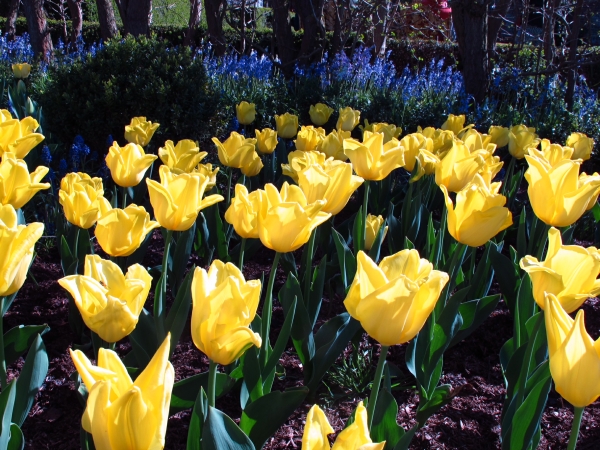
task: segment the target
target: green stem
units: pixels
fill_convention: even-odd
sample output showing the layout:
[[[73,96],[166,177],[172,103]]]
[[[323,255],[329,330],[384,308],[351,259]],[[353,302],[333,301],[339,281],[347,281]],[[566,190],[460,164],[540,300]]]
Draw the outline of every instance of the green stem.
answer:
[[[389,347],[382,344],[377,367],[367,408],[368,424],[369,431],[371,428],[375,408],[377,400],[382,377],[385,362]]]
[[[584,411],[584,407],[574,407],[574,416],[568,445],[567,450],[575,450],[579,434],[582,417]]]
[[[307,251],[307,255],[305,263],[304,284],[304,293],[303,291],[305,305],[307,303],[310,295],[310,290],[312,275],[312,261],[314,249],[315,240],[316,232],[316,228],[312,230],[308,243]]]
[[[228,180],[228,185],[226,195],[226,205],[228,208],[230,204],[231,194],[231,189],[232,177],[231,168],[228,167],[226,171]]]
[[[4,392],[7,382],[6,365],[4,347],[3,315],[0,319],[0,386],[3,392]],[[4,310],[5,297],[0,297],[0,311]]]
[[[126,187],[122,187],[123,192],[122,193],[122,209],[124,209],[126,208],[127,200],[127,189]]]
[[[525,358],[527,358],[524,362],[524,366],[522,367],[520,376],[518,380],[518,386],[516,394],[517,398],[516,402],[517,408],[522,404],[524,398],[525,390],[531,364],[531,360],[533,349],[539,333],[540,328],[544,320],[544,314],[541,310],[536,320],[530,336],[525,354]],[[520,324],[516,325],[520,327]]]
[[[247,177],[243,174],[242,174],[239,179],[238,184],[241,184],[245,186],[246,178]]]
[[[364,184],[365,188],[364,189],[363,206],[362,210],[363,214],[363,228],[361,234],[361,241],[359,244],[359,248],[357,252],[364,249],[365,242],[366,238],[367,220],[367,212],[368,200],[370,184],[370,180],[365,180]]]
[[[216,380],[217,368],[218,364],[209,359],[209,369],[208,392],[208,398],[209,406],[215,407],[216,387]]]
[[[167,275],[168,277],[168,261],[170,248],[173,234],[173,230],[168,230],[166,238],[161,270],[162,271],[161,278],[161,299],[155,299],[154,306],[154,317],[158,324],[162,325],[162,320],[160,320],[164,314],[166,307]],[[162,335],[164,330],[159,329],[158,332]]]
[[[78,244],[81,228],[75,226],[76,231],[75,232],[75,239],[73,245],[73,255],[77,260],[77,267],[75,267],[75,274],[79,273],[78,272],[79,267],[82,266],[82,261],[79,261],[78,254]]]
[[[263,367],[267,360],[269,349],[269,334],[271,322],[272,310],[273,294],[272,296],[275,277],[281,253],[276,252],[268,282],[266,294],[262,312],[262,331],[261,335],[262,339],[261,354],[261,362]]]
[[[238,265],[239,270],[242,271],[243,269],[244,255],[246,240],[246,238],[242,238],[240,246],[240,251]]]

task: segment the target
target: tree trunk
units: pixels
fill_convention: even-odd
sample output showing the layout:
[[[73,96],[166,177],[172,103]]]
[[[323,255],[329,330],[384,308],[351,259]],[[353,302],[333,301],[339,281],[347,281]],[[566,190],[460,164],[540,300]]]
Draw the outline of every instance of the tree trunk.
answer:
[[[208,33],[211,44],[212,43],[214,50],[214,54],[217,56],[223,56],[226,51],[226,40],[223,31],[223,26],[224,12],[226,5],[224,0],[204,0],[204,6],[207,18]]]
[[[10,3],[5,29],[6,37],[7,40],[13,40],[15,36],[16,30],[16,21],[18,13],[18,9],[20,4],[20,0],[11,0]]]
[[[386,31],[387,25],[388,10],[390,5],[390,0],[383,0],[377,7],[372,17],[374,26],[374,36],[375,54],[379,56],[384,56],[386,48],[386,41],[387,35]]]
[[[68,5],[70,12],[72,22],[71,41],[72,46],[76,46],[77,42],[81,36],[82,32],[83,13],[82,11],[81,0],[67,0]]]
[[[191,46],[195,43],[195,39],[197,28],[200,24],[202,9],[202,0],[190,0],[190,17],[187,30],[185,34],[183,43],[187,46]]]
[[[149,28],[151,20],[152,6],[152,0],[129,0],[127,6],[126,13],[125,32],[134,36],[140,36],[142,35],[149,36]]]
[[[273,0],[272,4],[273,12],[273,28],[277,49],[277,53],[281,62],[281,68],[283,73],[286,78],[290,78],[294,72],[295,53],[294,40],[289,21],[289,6],[287,0]]]
[[[304,30],[300,53],[300,61],[306,65],[314,61],[320,61],[323,56],[323,47],[322,42],[325,36],[325,32],[323,22],[323,16],[324,0],[303,0],[296,3],[296,8],[299,15]]]
[[[571,31],[569,35],[569,67],[567,75],[567,89],[565,99],[569,111],[573,111],[574,101],[574,91],[576,82],[577,66],[577,46],[581,25],[581,16],[583,5],[583,0],[577,0],[573,14],[573,22],[571,27]]]
[[[28,30],[30,37],[32,49],[36,55],[40,55],[44,60],[48,61],[51,56],[53,48],[52,42],[46,19],[45,13],[43,9],[43,0],[24,0],[25,13],[27,20]]]
[[[543,14],[543,38],[544,56],[548,66],[552,65],[555,54],[555,39],[554,32],[556,20],[555,16],[555,12],[560,3],[560,0],[547,0],[544,5]]]
[[[492,10],[490,12],[488,19],[488,50],[490,55],[493,51],[494,52],[500,30],[504,20],[504,16],[507,14],[513,0],[497,0],[494,5]]]
[[[487,46],[487,2],[464,0],[454,0],[450,2],[452,10],[452,18],[456,33],[461,59],[464,82],[467,93],[473,96],[476,101],[482,101],[486,95],[489,84],[489,66]]]
[[[97,7],[102,39],[105,41],[117,36],[118,30],[115,19],[114,9],[111,0],[96,0]]]

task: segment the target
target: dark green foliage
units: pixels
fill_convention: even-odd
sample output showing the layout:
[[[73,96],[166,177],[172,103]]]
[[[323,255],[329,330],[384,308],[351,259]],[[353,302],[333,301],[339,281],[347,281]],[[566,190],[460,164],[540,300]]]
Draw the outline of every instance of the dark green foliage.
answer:
[[[166,139],[178,140],[183,138],[203,140],[209,132],[209,120],[214,114],[217,101],[209,89],[205,70],[201,60],[195,57],[189,48],[167,48],[167,44],[158,40],[125,38],[125,40],[108,42],[94,57],[88,55],[86,59],[72,64],[58,65],[49,69],[49,79],[39,97],[49,127],[61,142],[72,142],[76,135],[80,134],[92,149],[105,153],[107,136],[112,135],[119,143],[123,143],[124,126],[135,116],[145,116],[149,120],[161,124],[153,139],[154,145],[162,145]]]

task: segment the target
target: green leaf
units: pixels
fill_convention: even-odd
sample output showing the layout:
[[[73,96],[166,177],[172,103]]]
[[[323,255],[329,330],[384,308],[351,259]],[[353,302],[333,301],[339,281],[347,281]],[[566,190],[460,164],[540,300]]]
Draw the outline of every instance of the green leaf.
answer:
[[[526,256],[527,252],[527,229],[526,210],[524,205],[521,212],[519,216],[518,232],[517,237],[517,250],[520,257]]]
[[[140,314],[136,327],[129,336],[129,339],[132,347],[132,351],[137,361],[139,368],[142,369],[147,366],[147,365],[158,348],[158,343],[156,339],[156,329],[154,321],[152,317],[145,308],[144,308]]]
[[[322,302],[325,279],[327,268],[327,256],[324,256],[318,266],[315,268],[311,286],[309,298],[306,306],[311,326],[311,330],[315,326],[320,310]]]
[[[208,372],[204,372],[184,379],[175,383],[173,388],[170,406],[169,416],[193,407],[195,403],[198,394],[201,388],[206,391],[208,387]],[[216,386],[215,397],[218,398],[228,392],[234,384],[234,380],[230,379],[227,374],[221,373],[216,373]]]
[[[379,229],[371,248],[368,253],[369,256],[376,264],[379,260],[381,247],[383,240],[385,232],[386,224],[385,220]]]
[[[419,425],[423,426],[429,417],[434,414],[451,401],[454,396],[453,394],[451,385],[445,384],[436,387],[432,394],[425,404],[424,404],[418,408],[416,418]]]
[[[403,435],[400,440],[396,445],[393,450],[408,450],[412,440],[416,432],[419,428],[419,425],[417,424]]]
[[[32,344],[37,334],[42,335],[49,331],[50,329],[47,324],[37,326],[33,325],[28,326],[20,325],[13,328],[4,334],[4,351],[6,366],[8,366],[16,361]]]
[[[302,403],[309,391],[306,387],[300,387],[287,390],[285,392],[277,391],[272,392],[260,398],[246,406],[242,413],[240,424],[241,429],[249,436],[256,448],[261,448],[265,443],[286,421]]]
[[[10,440],[8,444],[7,450],[23,450],[25,445],[25,441],[24,436],[20,428],[16,423],[12,423],[10,427]]]
[[[49,362],[45,346],[40,335],[38,334],[31,345],[29,350],[19,377],[16,383],[16,394],[12,420],[17,425],[22,426],[32,406],[36,396],[39,390],[43,384],[48,370]]]
[[[174,351],[185,326],[187,322],[191,304],[191,286],[193,278],[195,266],[192,266],[185,278],[178,291],[173,304],[170,309],[165,322],[166,331],[171,333],[171,347],[170,355],[172,355]]]
[[[459,308],[459,312],[462,318],[463,323],[460,329],[453,338],[450,344],[450,347],[455,345],[463,340],[476,330],[495,309],[500,299],[500,295],[494,295],[462,303]]]
[[[345,290],[347,290],[355,275],[357,266],[355,257],[342,236],[338,231],[332,228],[333,234],[332,232],[340,266],[340,271],[343,285]]]
[[[202,436],[202,432],[208,407],[208,402],[206,394],[203,388],[201,388],[197,396],[191,416],[188,432],[186,450],[202,450],[201,442]]]
[[[386,220],[388,225],[388,233],[387,238],[390,254],[396,253],[404,248],[404,241],[405,235],[403,235],[400,222],[393,214],[393,208],[389,213]]]
[[[1,416],[0,445],[0,449],[5,449],[9,447],[10,437],[13,411],[16,395],[16,380],[13,380],[0,394],[0,412]]]
[[[294,277],[298,278],[298,273],[294,256],[292,252],[288,252],[284,253],[281,253],[279,262],[283,270],[294,275]]]
[[[208,246],[216,251],[219,259],[225,262],[231,261],[228,252],[227,241],[221,217],[219,211],[219,205],[215,204],[205,209],[205,215],[208,233]]]
[[[258,349],[252,345],[245,353],[243,357],[244,361],[243,366],[243,385],[249,395],[244,395],[241,399],[241,405],[242,409],[246,407],[248,401],[252,402],[263,396],[263,383],[259,359]]]
[[[300,284],[296,277],[291,273],[289,273],[286,282],[279,292],[278,296],[279,300],[283,307],[286,317],[296,301],[296,304],[294,320],[292,324],[291,333],[292,341],[302,364],[305,365],[314,356],[314,346],[311,322],[303,300],[302,291]]]
[[[497,278],[500,289],[504,297],[510,311],[514,314],[520,278],[519,270],[508,257],[501,254],[497,246],[490,244],[490,257],[492,265],[494,269],[494,276]]]
[[[285,349],[291,333],[292,325],[294,323],[294,319],[297,306],[297,299],[294,297],[294,301],[285,313],[285,318],[284,323],[277,338],[276,342],[263,370],[263,373],[268,374],[276,367],[276,365]]]
[[[383,385],[379,392],[377,399],[377,403],[374,411],[372,424],[370,429],[371,439],[375,442],[381,442],[386,441],[386,447],[393,448],[399,441],[406,431],[397,423],[396,418],[398,414],[398,406],[396,401],[391,392],[391,388],[389,368],[386,363],[384,381]]]
[[[363,250],[362,246],[359,244],[364,242],[365,225],[363,220],[364,218],[362,205],[356,214],[354,219],[352,236],[353,242],[354,254],[357,255],[360,250]]]
[[[255,447],[250,439],[235,423],[232,419],[217,409],[208,405],[208,413],[205,420],[202,433],[202,450],[255,450]]]

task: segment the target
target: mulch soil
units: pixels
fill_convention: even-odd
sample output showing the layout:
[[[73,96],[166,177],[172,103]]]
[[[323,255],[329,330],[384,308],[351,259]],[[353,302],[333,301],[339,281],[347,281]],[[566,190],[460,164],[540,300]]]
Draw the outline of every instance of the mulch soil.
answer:
[[[38,245],[39,252],[26,282],[5,318],[5,329],[22,324],[48,324],[51,330],[43,337],[50,361],[50,367],[45,382],[23,427],[27,449],[79,449],[80,422],[84,407],[79,402],[71,376],[75,370],[67,350],[74,345],[74,336],[68,324],[68,302],[66,293],[56,282],[62,275],[57,247]],[[411,449],[499,449],[500,421],[505,388],[498,356],[501,346],[512,335],[512,318],[502,301],[498,307],[477,331],[445,354],[443,382],[451,385],[456,395],[451,402],[430,418],[426,425],[415,436]],[[555,449],[566,448],[573,416],[572,408],[552,390],[543,418],[540,449]],[[331,379],[326,379],[327,385],[320,390],[316,400],[324,410],[337,434],[341,430],[357,403],[368,396],[368,390],[358,394],[335,384]],[[188,326],[172,358],[177,380],[208,370],[208,359],[193,345]],[[265,449],[300,448],[306,415],[312,404],[305,401],[266,444]],[[585,409],[578,446],[579,450],[600,448],[600,401]],[[407,374],[408,388],[394,392],[399,408],[398,421],[406,430],[414,425],[418,396]],[[302,385],[302,369],[291,344],[280,361],[285,374],[274,382],[274,390]],[[167,430],[166,449],[185,449],[190,410],[170,417]],[[274,253],[263,251],[245,263],[244,271],[247,279],[260,278],[262,271],[267,279]],[[600,335],[600,299],[589,299],[584,306],[587,329],[595,339]],[[239,393],[233,391],[217,401],[217,407],[235,419],[240,417]],[[344,311],[343,298],[324,298],[321,314],[323,321]],[[160,264],[163,245],[160,233],[154,232],[152,245],[144,263],[149,266]],[[393,346],[386,359],[408,374],[405,363],[405,346]],[[273,317],[273,341],[283,321],[282,307],[275,301]],[[371,368],[374,372],[379,347],[365,335],[360,349],[372,345]],[[9,376],[16,376],[23,364],[22,358],[9,368]],[[274,292],[283,284],[287,275],[279,268]],[[128,351],[129,345],[126,339],[116,347],[121,356]],[[352,351],[349,345],[344,358]]]

